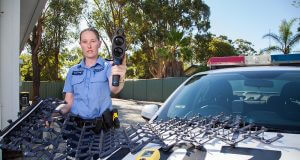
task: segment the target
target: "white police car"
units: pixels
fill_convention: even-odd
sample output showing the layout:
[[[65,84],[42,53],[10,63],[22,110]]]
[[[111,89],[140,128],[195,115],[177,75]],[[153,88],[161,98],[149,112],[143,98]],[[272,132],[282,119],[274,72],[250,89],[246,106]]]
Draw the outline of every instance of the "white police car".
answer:
[[[203,148],[196,149],[187,143],[184,145],[179,143],[166,153],[160,149],[160,159],[181,159],[210,160],[227,159],[233,160],[243,159],[259,160],[263,159],[274,160],[289,160],[300,159],[300,68],[295,67],[273,66],[261,66],[257,67],[244,67],[213,70],[196,74],[188,79],[171,94],[162,107],[156,112],[155,106],[148,106],[143,108],[142,115],[147,118],[151,118],[150,122],[157,121],[164,122],[176,117],[189,119],[198,115],[203,116],[215,116],[219,114],[239,116],[247,124],[256,124],[250,130],[250,135],[257,132],[262,126],[268,129],[261,136],[245,137],[239,142],[232,145],[221,137],[217,138],[221,131],[218,131],[210,136],[210,140],[203,144]],[[133,159],[137,156],[131,154],[124,157],[126,159]],[[272,143],[265,143],[268,138]],[[231,130],[223,126],[223,130]]]

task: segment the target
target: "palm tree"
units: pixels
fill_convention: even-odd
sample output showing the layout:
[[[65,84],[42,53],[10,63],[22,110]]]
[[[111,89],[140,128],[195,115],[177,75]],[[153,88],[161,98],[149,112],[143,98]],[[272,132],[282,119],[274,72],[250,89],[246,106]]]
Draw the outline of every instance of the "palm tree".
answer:
[[[267,38],[268,37],[274,40],[279,45],[275,45],[267,47],[268,48],[263,49],[263,51],[270,51],[268,52],[275,51],[280,51],[284,53],[285,54],[289,54],[291,50],[300,40],[300,34],[299,32],[294,35],[293,34],[291,30],[293,23],[298,19],[293,19],[287,22],[284,18],[279,27],[279,35],[273,34],[275,33],[270,33],[263,36],[263,38]]]

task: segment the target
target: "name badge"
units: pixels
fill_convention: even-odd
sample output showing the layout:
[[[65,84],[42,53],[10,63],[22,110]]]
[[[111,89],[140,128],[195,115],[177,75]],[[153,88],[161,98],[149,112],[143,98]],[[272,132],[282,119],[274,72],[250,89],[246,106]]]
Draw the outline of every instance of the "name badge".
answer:
[[[74,71],[73,70],[72,75],[82,75],[83,73],[83,71]]]
[[[99,72],[105,69],[102,67],[100,68],[94,69],[94,72]]]

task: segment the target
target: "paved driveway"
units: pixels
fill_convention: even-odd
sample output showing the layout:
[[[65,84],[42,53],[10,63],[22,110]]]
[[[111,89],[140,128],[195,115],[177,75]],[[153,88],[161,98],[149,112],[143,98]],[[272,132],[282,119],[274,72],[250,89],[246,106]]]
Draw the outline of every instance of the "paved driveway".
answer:
[[[118,109],[120,122],[121,122],[121,126],[126,127],[130,125],[130,124],[134,125],[140,123],[138,124],[143,124],[146,122],[141,116],[141,110],[144,105],[149,104],[157,104],[162,105],[162,103],[160,102],[139,101],[133,100],[126,100],[122,99],[112,98],[112,101],[113,107]]]

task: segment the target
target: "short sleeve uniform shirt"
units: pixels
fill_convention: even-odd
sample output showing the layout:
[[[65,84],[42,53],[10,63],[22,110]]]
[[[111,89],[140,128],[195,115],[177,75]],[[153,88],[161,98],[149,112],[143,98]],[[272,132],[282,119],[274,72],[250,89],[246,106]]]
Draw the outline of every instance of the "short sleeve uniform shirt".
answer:
[[[67,74],[66,78],[63,92],[68,93],[73,93],[73,103],[71,109],[71,113],[79,116],[84,119],[91,119],[96,118],[101,116],[103,112],[107,109],[112,109],[112,103],[110,93],[109,83],[108,80],[111,74],[111,64],[99,57],[95,65],[89,68],[85,66],[84,59],[78,64],[70,68]]]

